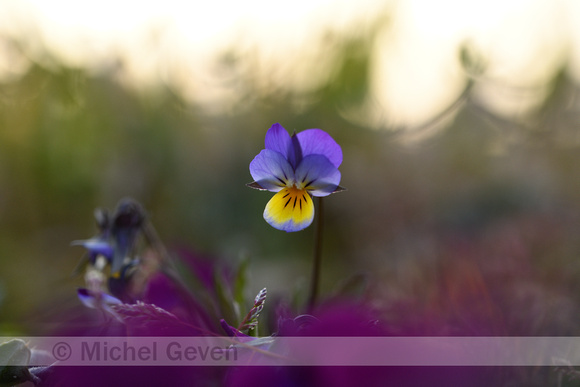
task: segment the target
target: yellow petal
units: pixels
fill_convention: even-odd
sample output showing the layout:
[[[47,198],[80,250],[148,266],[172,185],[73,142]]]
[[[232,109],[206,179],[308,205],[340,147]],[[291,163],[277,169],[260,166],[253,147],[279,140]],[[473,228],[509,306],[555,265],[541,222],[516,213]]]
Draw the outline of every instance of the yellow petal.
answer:
[[[289,232],[298,231],[307,227],[312,223],[314,215],[314,204],[309,194],[304,190],[293,187],[286,187],[277,193],[267,204],[264,213],[264,219],[272,226],[277,229]]]

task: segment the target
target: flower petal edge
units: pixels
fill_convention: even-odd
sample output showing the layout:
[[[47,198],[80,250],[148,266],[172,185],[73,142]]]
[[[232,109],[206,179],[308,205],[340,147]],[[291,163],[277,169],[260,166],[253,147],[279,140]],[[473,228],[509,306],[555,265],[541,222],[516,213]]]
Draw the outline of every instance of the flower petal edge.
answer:
[[[250,173],[256,184],[266,190],[273,192],[277,192],[286,186],[292,186],[294,183],[294,172],[291,166],[284,156],[279,152],[268,149],[264,149],[254,158],[250,164]]]

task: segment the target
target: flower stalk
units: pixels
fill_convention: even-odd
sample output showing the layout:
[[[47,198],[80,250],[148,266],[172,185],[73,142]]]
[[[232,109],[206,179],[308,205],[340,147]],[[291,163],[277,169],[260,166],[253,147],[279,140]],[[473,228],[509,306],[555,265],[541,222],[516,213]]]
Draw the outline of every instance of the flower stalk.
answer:
[[[322,198],[318,198],[318,218],[316,221],[315,234],[314,241],[313,262],[311,281],[310,291],[307,308],[310,313],[315,307],[318,295],[322,256],[322,240],[324,223],[323,219],[324,213],[323,202]]]

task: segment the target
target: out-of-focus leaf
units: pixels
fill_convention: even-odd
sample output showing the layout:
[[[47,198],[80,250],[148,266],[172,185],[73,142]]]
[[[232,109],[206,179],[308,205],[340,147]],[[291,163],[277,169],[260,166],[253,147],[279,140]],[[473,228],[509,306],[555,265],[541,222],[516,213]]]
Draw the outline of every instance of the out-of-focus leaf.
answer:
[[[481,55],[472,44],[466,42],[460,46],[459,52],[459,56],[460,62],[463,67],[468,74],[472,76],[479,76],[484,73],[486,66],[485,60],[483,59]]]
[[[302,309],[306,302],[307,298],[307,284],[304,278],[301,278],[295,281],[292,291],[291,289],[290,308],[296,311]]]
[[[0,345],[0,366],[11,365],[28,365],[29,359],[30,361],[31,352],[24,341],[19,339],[14,339],[1,344]]]
[[[220,271],[216,269],[214,272],[214,280],[215,288],[217,299],[218,306],[221,312],[221,317],[228,321],[236,321],[236,315],[234,307],[233,298],[230,290],[221,275]]]
[[[213,320],[218,321],[220,317],[213,301],[210,290],[196,274],[181,260],[175,260],[173,264],[175,268],[175,273],[172,269],[168,273],[172,279],[179,281],[190,294],[195,296],[196,301],[203,307],[203,309]]]
[[[35,383],[39,382],[39,379],[30,373],[27,366],[31,356],[31,351],[23,340],[18,339],[14,339],[1,344],[0,345],[0,387],[9,386],[13,386],[27,381],[31,381]]]
[[[163,309],[152,304],[147,304],[140,301],[135,304],[121,304],[112,306],[112,308],[122,319],[127,326],[129,335],[136,335],[140,334],[161,336],[165,335],[184,336],[189,336],[198,335],[203,332],[199,328],[181,321],[173,314]]]
[[[0,387],[5,387],[14,386],[25,382],[30,381],[36,384],[40,382],[39,378],[31,374],[27,366],[4,366],[0,371]]]
[[[234,281],[234,285],[233,294],[235,302],[241,307],[245,307],[245,293],[248,275],[249,259],[245,256],[241,261],[237,271],[236,276]],[[241,317],[239,314],[239,307],[236,313],[238,313],[236,321],[240,321]]]

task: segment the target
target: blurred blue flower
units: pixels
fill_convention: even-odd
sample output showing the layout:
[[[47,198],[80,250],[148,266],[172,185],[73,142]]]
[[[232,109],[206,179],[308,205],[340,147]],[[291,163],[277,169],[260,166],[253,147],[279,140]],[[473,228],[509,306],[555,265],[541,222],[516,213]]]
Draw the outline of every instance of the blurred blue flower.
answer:
[[[86,257],[80,263],[75,272],[86,266],[87,270],[97,271],[103,273],[106,267],[110,265],[110,275],[108,281],[109,292],[125,302],[133,302],[134,298],[130,290],[130,284],[132,277],[137,270],[140,261],[137,255],[139,238],[143,235],[146,222],[146,212],[138,202],[130,198],[125,198],[119,202],[115,211],[111,217],[106,209],[97,209],[94,214],[99,231],[97,235],[89,239],[75,241],[71,244],[82,246],[88,251]],[[93,291],[100,287],[88,286]]]
[[[250,162],[250,173],[255,181],[247,185],[254,188],[277,193],[267,204],[264,213],[264,218],[272,227],[289,232],[299,231],[307,227],[312,223],[314,215],[314,206],[311,196],[322,197],[344,189],[339,186],[341,175],[338,168],[342,162],[342,149],[329,134],[319,129],[309,129],[291,136],[280,124],[276,123],[267,131],[265,139],[265,148]]]
[[[106,263],[111,264],[111,276],[119,278],[124,267],[133,265],[133,255],[138,236],[142,233],[142,229],[146,219],[145,211],[139,203],[130,198],[126,198],[120,201],[112,217],[110,217],[106,209],[97,209],[95,212],[95,217],[99,232],[96,236],[86,240],[80,240],[72,242],[72,245],[79,245],[84,247],[88,252],[88,260],[90,264],[100,266],[98,267],[101,271]],[[101,263],[98,258],[102,256],[106,258],[106,262]]]

